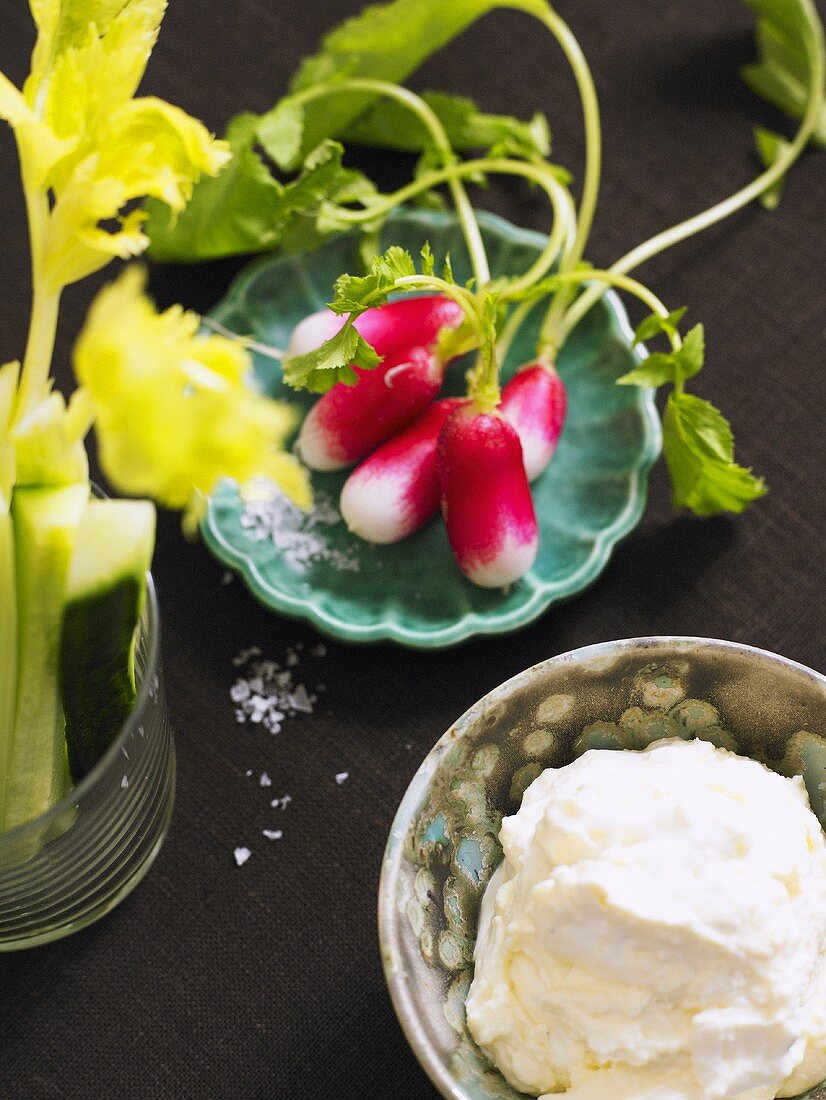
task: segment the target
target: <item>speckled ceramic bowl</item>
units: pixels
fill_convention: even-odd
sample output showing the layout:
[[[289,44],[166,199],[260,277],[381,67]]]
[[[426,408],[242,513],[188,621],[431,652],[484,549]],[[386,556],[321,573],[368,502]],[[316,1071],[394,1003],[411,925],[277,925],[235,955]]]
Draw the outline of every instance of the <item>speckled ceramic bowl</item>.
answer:
[[[472,1042],[465,1024],[464,1002],[472,976],[477,915],[482,894],[502,855],[497,839],[502,817],[516,812],[525,788],[545,767],[565,765],[587,748],[640,748],[664,736],[699,737],[757,759],[783,774],[803,774],[814,811],[826,829],[826,676],[768,652],[727,642],[692,638],[649,638],[597,644],[556,657],[519,674],[480,700],[451,727],[425,759],[403,799],[389,837],[380,883],[379,924],[383,964],[394,1005],[410,1044],[436,1087],[448,1100],[515,1100],[521,1095],[511,1088]],[[826,1083],[806,1095],[812,1100],[826,1100]]]

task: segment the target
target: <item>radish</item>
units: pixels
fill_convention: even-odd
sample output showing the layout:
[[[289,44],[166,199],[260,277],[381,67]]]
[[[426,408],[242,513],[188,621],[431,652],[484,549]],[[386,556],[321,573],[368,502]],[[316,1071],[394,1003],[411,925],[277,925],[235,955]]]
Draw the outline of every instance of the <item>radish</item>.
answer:
[[[464,315],[460,306],[452,300],[441,295],[428,295],[417,297],[408,297],[367,310],[354,321],[354,326],[379,355],[384,357],[401,348],[428,345],[434,341],[443,327],[457,327]],[[341,330],[346,320],[346,315],[337,315],[327,308],[306,316],[293,330],[287,352],[288,357],[301,355],[316,349]]]
[[[340,497],[340,511],[350,531],[369,542],[381,544],[393,543],[409,536],[426,523],[439,509],[439,488],[437,470],[437,445],[440,432],[449,414],[464,403],[462,399],[451,398],[435,402],[406,429],[386,442],[356,468],[346,481]]]
[[[499,409],[516,430],[522,446],[524,463],[528,480],[533,482],[547,466],[556,448],[564,423],[567,406],[567,397],[564,384],[554,368],[537,362],[524,365],[503,388]]]
[[[343,469],[352,465],[407,425],[432,402],[441,388],[445,364],[430,347],[408,347],[387,356],[379,366],[369,370],[355,368],[359,379],[355,385],[337,384],[312,406],[302,424],[296,446],[301,460],[312,469],[323,471]]]
[[[475,404],[467,404],[450,413],[439,436],[437,465],[442,511],[451,547],[460,569],[473,583],[486,588],[502,587],[522,577],[535,561],[538,548],[538,528],[518,434],[499,411],[483,412]]]

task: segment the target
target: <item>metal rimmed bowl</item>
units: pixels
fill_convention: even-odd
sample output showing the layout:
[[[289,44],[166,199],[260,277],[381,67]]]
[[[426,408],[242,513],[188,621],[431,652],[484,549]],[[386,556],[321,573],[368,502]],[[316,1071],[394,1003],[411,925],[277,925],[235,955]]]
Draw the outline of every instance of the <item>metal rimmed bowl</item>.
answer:
[[[759,760],[782,774],[803,776],[815,814],[826,829],[826,676],[775,654],[735,643],[697,638],[656,637],[592,645],[548,660],[514,677],[477,702],[439,740],[414,777],[396,815],[386,848],[379,893],[379,927],[383,966],[394,1006],[410,1045],[436,1087],[448,1100],[515,1100],[522,1095],[509,1086],[473,1042],[466,1028],[464,1004],[472,976],[476,923],[482,894],[502,855],[497,839],[502,818],[518,810],[524,790],[545,767],[562,767],[588,748],[640,748],[663,737],[701,738]],[[826,1100],[826,1082],[805,1095],[812,1100]]]

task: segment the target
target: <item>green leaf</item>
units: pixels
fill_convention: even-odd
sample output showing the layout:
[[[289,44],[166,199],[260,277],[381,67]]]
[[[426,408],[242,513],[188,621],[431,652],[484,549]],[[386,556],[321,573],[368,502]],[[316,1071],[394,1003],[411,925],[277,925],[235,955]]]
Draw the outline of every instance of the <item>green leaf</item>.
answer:
[[[757,16],[757,33],[758,61],[743,68],[740,75],[753,91],[793,118],[803,118],[813,77],[813,56],[825,54],[823,28],[813,0],[744,0]],[[814,144],[826,148],[826,95],[821,87],[818,123],[811,139]]]
[[[675,356],[678,362],[681,380],[685,380],[694,376],[702,369],[704,362],[705,344],[704,325],[696,324],[684,337],[682,346]]]
[[[306,389],[316,393],[324,393],[339,381],[351,385],[356,383],[358,377],[354,369],[354,363],[365,369],[372,369],[381,362],[381,358],[351,324],[347,324],[337,334],[309,353],[284,360],[283,367],[284,382],[296,389]]]
[[[333,30],[325,37],[317,54],[303,62],[291,84],[292,92],[311,87],[321,81],[333,81],[351,77],[367,77],[401,84],[428,58],[445,46],[483,15],[506,4],[498,0],[394,0],[393,2],[369,7]],[[308,104],[306,116],[305,149],[311,148],[324,137],[344,135],[351,124],[371,107],[378,97],[361,94],[343,94],[337,97]],[[544,10],[544,0],[522,0],[519,7],[539,13]]]
[[[687,311],[687,307],[683,307],[671,312],[665,318],[653,312],[640,323],[635,332],[635,340],[640,343],[649,340],[662,333],[672,335],[677,332],[681,321]]]
[[[257,126],[257,136],[260,144],[278,167],[285,170],[294,168],[299,161],[304,131],[304,108],[286,97],[276,105],[274,109],[261,116]]]
[[[664,454],[671,478],[675,506],[688,508],[700,516],[726,512],[741,513],[749,503],[766,494],[765,482],[734,462],[734,446],[731,428],[721,413],[710,403],[690,394],[673,392],[668,399],[663,425],[664,433]]]
[[[790,143],[780,135],[757,125],[754,129],[755,140],[759,157],[766,168],[771,167],[783,153],[791,147]],[[764,207],[771,210],[775,209],[779,203],[785,181],[785,174],[770,188],[760,196],[760,200]]]
[[[645,388],[656,388],[666,383],[676,383],[680,371],[674,353],[652,353],[636,368],[617,379],[617,385],[633,385]]]
[[[433,275],[435,270],[435,259],[431,248],[429,242],[425,242],[421,250],[422,266],[422,273],[428,275]]]
[[[638,367],[619,378],[616,383],[623,385],[634,385],[642,387],[657,387],[665,383],[680,384],[698,373],[702,368],[704,361],[705,340],[703,326],[699,323],[687,333],[679,350],[666,353],[652,353]],[[686,310],[678,310],[664,318],[656,317],[662,331],[674,333],[678,322]],[[652,326],[645,330],[645,321],[636,332],[637,340],[641,329],[648,331]]]
[[[341,275],[336,282],[334,290],[334,299],[330,306],[333,311],[340,314],[359,312],[368,306],[379,305],[396,287],[397,280],[417,274],[411,254],[398,246],[391,246],[385,253],[374,258],[366,276]]]
[[[160,261],[192,261],[270,249],[283,242],[300,218],[316,218],[326,200],[337,200],[343,190],[347,196],[355,190],[365,191],[364,177],[342,167],[342,147],[336,142],[322,142],[307,158],[298,178],[284,185],[275,179],[256,150],[259,120],[256,115],[238,115],[231,124],[227,136],[233,155],[228,165],[215,177],[196,189],[189,205],[173,223],[165,209],[154,202],[147,203],[149,218],[145,228],[151,240],[150,255]]]
[[[530,160],[544,159],[550,151],[550,137],[547,119],[539,112],[528,122],[510,116],[487,114],[481,111],[472,99],[435,91],[426,91],[422,97],[442,123],[452,147],[457,150],[483,149],[491,151],[493,155],[515,156]],[[432,139],[420,119],[403,105],[395,101],[381,100],[340,135],[344,140],[365,146],[394,149],[410,152],[422,152],[432,145]]]
[[[144,228],[151,240],[149,255],[159,261],[190,261],[215,258],[246,252],[257,252],[273,247],[281,239],[278,215],[283,187],[272,176],[255,149],[258,118],[250,113],[234,117],[226,133],[233,157],[218,175],[196,187],[187,209],[173,222],[164,206],[156,201],[147,202],[148,219]]]

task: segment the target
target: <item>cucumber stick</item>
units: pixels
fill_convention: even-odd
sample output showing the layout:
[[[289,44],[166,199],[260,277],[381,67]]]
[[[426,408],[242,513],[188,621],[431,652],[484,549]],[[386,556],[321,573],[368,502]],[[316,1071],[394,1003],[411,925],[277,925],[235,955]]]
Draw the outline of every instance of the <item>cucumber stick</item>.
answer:
[[[14,535],[10,510],[0,497],[0,828],[3,822],[7,779],[9,771],[11,750],[13,742],[17,673],[17,603],[14,561]]]
[[[135,630],[145,596],[145,580],[154,548],[155,510],[149,502],[120,500],[91,500],[80,522],[67,585],[60,649],[60,683],[65,721],[65,733],[71,776],[77,782],[94,766],[121,728],[135,703],[134,654]]]
[[[90,494],[86,484],[65,487],[14,490],[12,501],[18,622],[16,710],[5,793],[3,828],[10,829],[40,815],[62,795],[65,781],[65,748],[58,679],[60,630],[64,600],[77,533]]]

